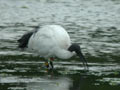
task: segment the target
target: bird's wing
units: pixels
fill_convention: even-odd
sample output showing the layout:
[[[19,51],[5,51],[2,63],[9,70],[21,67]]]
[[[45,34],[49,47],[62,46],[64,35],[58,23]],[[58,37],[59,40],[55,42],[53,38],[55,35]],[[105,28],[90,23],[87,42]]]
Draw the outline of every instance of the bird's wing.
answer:
[[[25,34],[18,40],[19,45],[17,46],[20,48],[26,48],[28,44],[28,42],[33,33],[34,32],[29,32]]]
[[[63,49],[67,49],[70,43],[70,39],[68,34],[67,33],[62,27],[56,26],[45,26],[47,27],[43,27],[38,31],[34,34],[32,36],[30,39],[28,46],[28,48],[33,50],[42,55],[54,54],[52,53],[54,52],[53,49],[55,50],[54,48],[58,47]]]

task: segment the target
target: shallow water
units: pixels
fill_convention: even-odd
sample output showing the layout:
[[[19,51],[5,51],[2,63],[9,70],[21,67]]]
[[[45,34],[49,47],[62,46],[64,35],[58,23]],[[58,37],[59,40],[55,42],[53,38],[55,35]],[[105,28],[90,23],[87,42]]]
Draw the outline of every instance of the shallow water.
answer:
[[[120,19],[119,21],[120,15],[120,0],[59,0],[61,1],[55,0],[19,0],[21,1],[15,0],[0,0],[0,90],[108,90],[106,89],[113,90],[120,90],[120,59],[119,61],[120,53],[119,55],[120,49],[120,35],[119,37],[120,29],[120,25],[119,27]],[[68,60],[61,60],[57,59],[54,61],[55,69],[54,71],[47,71],[44,67],[44,61],[41,57],[35,56],[35,55],[24,51],[20,51],[17,47],[17,41],[22,35],[28,31],[33,30],[38,25],[43,26],[41,25],[54,24],[62,25],[68,32],[73,42],[79,43],[85,56],[88,61],[89,67],[89,71],[84,71],[84,67],[77,57],[74,57]]]

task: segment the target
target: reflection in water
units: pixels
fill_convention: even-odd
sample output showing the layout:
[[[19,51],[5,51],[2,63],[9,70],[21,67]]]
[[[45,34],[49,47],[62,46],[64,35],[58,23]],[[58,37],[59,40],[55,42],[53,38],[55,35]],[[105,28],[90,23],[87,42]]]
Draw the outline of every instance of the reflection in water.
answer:
[[[73,82],[73,84],[70,88],[70,90],[82,90],[84,88],[84,84],[85,86],[87,82],[86,81],[84,77],[80,75],[76,75],[78,74],[72,76]]]
[[[24,77],[14,76],[10,76],[6,74],[5,76],[5,74],[1,74],[0,83],[0,87],[3,87],[1,88],[0,89],[1,90],[8,89],[17,90],[15,89],[26,90],[78,90],[86,88],[87,87],[85,87],[87,83],[88,85],[88,81],[86,77],[86,76],[83,75],[83,76],[79,74],[68,75],[67,77],[63,75],[63,77],[59,76],[48,75],[41,77],[42,76],[34,77]]]
[[[48,79],[47,80],[45,79],[41,81],[41,80],[37,82],[32,82],[27,84],[27,90],[81,90],[85,88],[86,84],[88,84],[87,81],[86,77],[78,74],[78,76],[76,73],[74,76],[73,74],[70,78],[66,77],[68,78],[62,77],[60,77]]]
[[[71,85],[71,80],[67,78],[63,77],[65,78],[62,77],[57,78],[55,79],[56,78],[47,79],[46,81],[46,79],[42,81],[28,83],[27,86],[27,90],[69,90],[69,88]]]

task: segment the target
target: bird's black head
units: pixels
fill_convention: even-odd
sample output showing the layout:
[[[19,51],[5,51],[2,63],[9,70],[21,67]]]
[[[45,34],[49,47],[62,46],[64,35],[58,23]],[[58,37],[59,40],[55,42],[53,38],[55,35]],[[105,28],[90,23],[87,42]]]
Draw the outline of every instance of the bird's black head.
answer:
[[[79,45],[75,43],[73,44],[67,49],[71,52],[75,51],[78,56],[79,56],[82,61],[84,66],[85,66],[86,69],[88,69],[88,65],[86,60],[81,51],[81,49]]]

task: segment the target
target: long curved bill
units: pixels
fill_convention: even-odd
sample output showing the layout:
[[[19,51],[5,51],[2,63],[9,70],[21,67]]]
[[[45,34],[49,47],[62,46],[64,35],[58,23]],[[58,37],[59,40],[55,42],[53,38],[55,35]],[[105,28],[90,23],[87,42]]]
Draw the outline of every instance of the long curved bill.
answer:
[[[87,61],[83,55],[81,51],[80,51],[78,55],[79,56],[81,61],[82,61],[85,68],[85,70],[89,70],[88,66]]]

